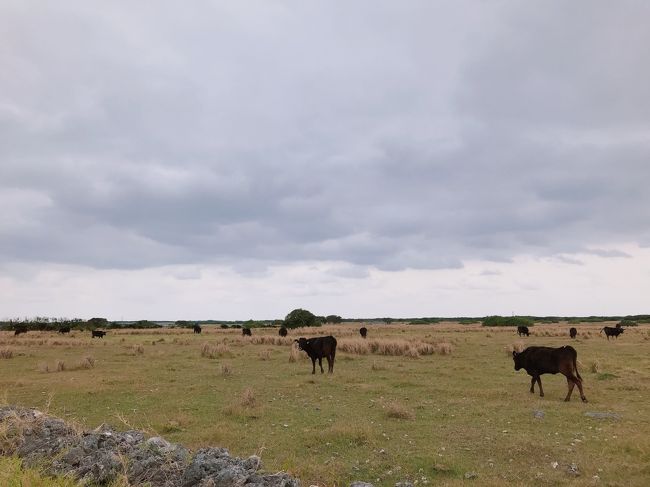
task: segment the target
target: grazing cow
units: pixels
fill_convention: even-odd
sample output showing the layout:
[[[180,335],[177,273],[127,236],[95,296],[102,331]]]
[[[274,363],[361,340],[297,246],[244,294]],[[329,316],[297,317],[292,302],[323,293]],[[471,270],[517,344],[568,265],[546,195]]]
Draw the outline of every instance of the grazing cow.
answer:
[[[99,338],[103,338],[106,334],[107,333],[106,331],[98,330],[92,330],[91,333],[91,338],[95,338],[95,337]]]
[[[600,334],[604,331],[608,341],[611,335],[612,336],[616,337],[616,338],[625,331],[624,328],[620,327],[609,327],[607,326],[602,329],[601,328]]]
[[[529,336],[529,330],[527,326],[518,326],[517,328],[517,332],[519,336],[520,336],[524,335]]]
[[[252,333],[250,328],[242,328],[242,336],[252,336]]]
[[[71,332],[71,328],[69,327],[63,327],[58,330],[59,335],[60,334],[67,334]]]
[[[361,327],[359,331],[362,338],[366,338],[367,336],[367,328],[365,327]]]
[[[307,339],[302,337],[295,341],[298,345],[298,349],[305,351],[312,361],[312,374],[315,374],[315,364],[317,358],[322,373],[324,373],[322,365],[322,358],[325,357],[328,362],[328,373],[333,373],[334,364],[337,342],[333,336],[326,336]]]
[[[27,333],[28,329],[23,327],[19,327],[15,329],[14,336],[17,336],[24,333]]]
[[[577,329],[575,327],[571,327],[569,331],[570,335],[570,338],[575,339],[577,335]]]
[[[514,368],[517,371],[523,368],[532,378],[530,392],[534,394],[534,385],[536,381],[539,386],[540,397],[544,397],[540,376],[546,373],[556,374],[561,373],[567,378],[568,392],[565,401],[569,401],[574,387],[576,384],[580,392],[580,396],[583,402],[588,402],[583,392],[582,379],[577,368],[577,352],[572,346],[565,346],[557,348],[533,346],[527,348],[521,352],[513,351]]]
[[[202,330],[200,325],[196,324],[193,327],[193,332],[196,334],[201,334]]]
[[[279,336],[284,337],[286,337],[288,333],[288,331],[286,327],[282,326],[279,330]]]

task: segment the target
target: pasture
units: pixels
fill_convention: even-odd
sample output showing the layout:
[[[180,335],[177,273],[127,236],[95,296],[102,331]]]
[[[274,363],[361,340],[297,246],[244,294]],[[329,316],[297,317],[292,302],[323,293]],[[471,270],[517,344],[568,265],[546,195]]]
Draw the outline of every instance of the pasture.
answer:
[[[35,407],[91,428],[105,422],[121,428],[137,428],[192,447],[224,446],[237,456],[260,455],[266,471],[285,470],[301,479],[302,485],[347,485],[354,479],[388,487],[407,479],[417,485],[531,485],[614,486],[647,485],[650,471],[650,327],[641,325],[608,342],[598,331],[604,324],[577,325],[578,339],[570,340],[568,324],[534,326],[529,337],[518,337],[514,328],[493,328],[447,323],[432,325],[368,325],[368,340],[359,338],[359,325],[340,325],[304,330],[290,330],[287,338],[278,337],[278,329],[253,330],[253,337],[241,337],[241,331],[205,326],[199,336],[190,329],[110,331],[104,339],[91,339],[89,332],[62,335],[33,331],[15,338],[11,332],[0,332],[0,394],[1,402]],[[571,403],[562,402],[568,388],[563,375],[542,375],[545,397],[529,394],[530,378],[524,371],[514,372],[511,351],[531,345],[561,346],[569,343],[578,351],[578,364],[589,403],[583,404],[575,391]],[[294,338],[332,334],[339,340],[333,375],[311,373],[311,362],[292,346]],[[587,418],[584,412],[610,412],[620,414],[620,420]],[[535,418],[534,411],[543,411],[543,418]]]

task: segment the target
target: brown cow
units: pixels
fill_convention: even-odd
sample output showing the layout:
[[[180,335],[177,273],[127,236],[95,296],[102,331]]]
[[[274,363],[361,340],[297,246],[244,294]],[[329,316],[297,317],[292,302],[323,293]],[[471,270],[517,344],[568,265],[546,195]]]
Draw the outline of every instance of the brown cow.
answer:
[[[567,378],[568,392],[565,401],[569,401],[574,387],[576,384],[580,392],[580,396],[583,402],[588,402],[583,392],[582,379],[577,368],[577,352],[572,346],[565,346],[557,348],[532,346],[519,353],[513,350],[514,369],[518,371],[523,368],[532,378],[530,392],[534,394],[534,385],[536,381],[539,385],[540,397],[544,397],[540,376],[546,373],[556,374],[561,373]]]

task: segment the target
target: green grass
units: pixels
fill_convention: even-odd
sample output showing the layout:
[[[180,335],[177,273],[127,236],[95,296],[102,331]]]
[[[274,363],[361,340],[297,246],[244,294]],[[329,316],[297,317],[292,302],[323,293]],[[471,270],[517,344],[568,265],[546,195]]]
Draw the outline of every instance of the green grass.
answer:
[[[476,325],[411,325],[369,326],[369,339],[395,343],[398,352],[406,341],[437,344],[439,352],[418,357],[367,353],[357,343],[359,326],[336,325],[309,331],[316,334],[333,334],[350,349],[364,354],[338,352],[334,375],[311,375],[311,363],[302,356],[290,363],[290,345],[256,344],[240,337],[240,331],[205,327],[203,335],[193,335],[191,330],[145,331],[139,334],[111,331],[104,340],[92,340],[86,335],[62,338],[43,332],[15,338],[8,333],[0,333],[0,348],[13,350],[12,358],[0,360],[0,392],[5,402],[43,409],[91,428],[105,421],[121,428],[140,428],[194,448],[211,445],[228,447],[235,456],[261,455],[266,471],[284,470],[299,477],[303,485],[346,485],[352,480],[364,480],[387,487],[402,479],[418,480],[418,485],[466,485],[465,472],[477,472],[473,485],[647,485],[650,471],[650,418],[647,413],[650,396],[650,326],[629,329],[616,343],[598,336],[600,324],[579,326],[579,339],[568,339],[568,325],[540,325],[531,330],[531,337],[518,338],[514,329],[486,329]],[[582,404],[576,390],[571,403],[563,403],[567,381],[561,376],[543,375],[545,398],[529,394],[530,379],[524,371],[514,372],[510,350],[519,343],[554,346],[570,344],[576,348],[589,404]],[[623,416],[620,421],[585,418],[585,411],[613,411]],[[576,463],[582,474],[578,478],[566,474],[566,465]],[[255,330],[253,336],[277,337],[277,330]],[[439,343],[451,344],[451,354],[441,354]],[[82,368],[86,356],[94,358],[94,367]],[[536,408],[546,412],[543,420],[532,417]],[[205,342],[215,352],[201,356]],[[57,371],[56,361],[64,361],[65,371]],[[590,372],[591,363],[598,363],[598,373]]]

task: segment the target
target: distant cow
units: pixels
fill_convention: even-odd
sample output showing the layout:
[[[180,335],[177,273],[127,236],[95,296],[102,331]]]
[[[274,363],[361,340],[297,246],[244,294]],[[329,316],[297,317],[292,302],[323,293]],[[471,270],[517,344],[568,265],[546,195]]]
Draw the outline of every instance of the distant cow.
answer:
[[[242,328],[242,336],[252,336],[252,333],[250,328]]]
[[[14,336],[17,336],[24,333],[27,333],[28,329],[23,327],[19,327],[15,329]]]
[[[367,336],[367,328],[365,327],[361,327],[363,328],[360,328],[359,332],[361,336],[361,337],[366,338]]]
[[[91,333],[91,338],[95,338],[95,337],[99,338],[103,338],[106,334],[107,333],[106,331],[98,330],[92,330]]]
[[[59,335],[60,334],[67,334],[71,332],[71,328],[69,327],[63,327],[58,330]]]
[[[616,338],[625,331],[624,328],[620,327],[609,327],[607,326],[602,329],[601,328],[600,334],[604,331],[607,338],[609,341],[609,337],[612,336],[616,337]]]
[[[337,342],[333,336],[326,336],[307,339],[302,337],[295,341],[298,345],[298,349],[305,351],[312,361],[313,368],[311,373],[315,375],[315,363],[317,358],[322,373],[324,373],[322,365],[322,358],[325,357],[328,363],[328,373],[333,373],[334,364]]]
[[[540,397],[544,397],[540,376],[546,373],[556,374],[561,373],[567,378],[568,392],[565,401],[569,401],[574,387],[576,384],[580,392],[580,396],[583,402],[588,402],[583,392],[582,379],[577,368],[577,352],[572,346],[565,346],[557,348],[532,346],[519,353],[513,350],[514,369],[518,371],[523,368],[532,378],[530,392],[534,394],[534,385],[536,381],[539,386]]]
[[[575,339],[577,335],[577,329],[575,327],[571,327],[569,331],[570,335],[570,338]]]
[[[282,326],[279,330],[279,336],[284,337],[286,337],[288,333],[288,331],[286,327]]]
[[[200,325],[196,324],[193,327],[193,332],[196,334],[201,334],[202,330]]]
[[[529,336],[529,330],[527,326],[518,326],[517,328],[517,332],[519,336],[520,336],[524,335]]]

